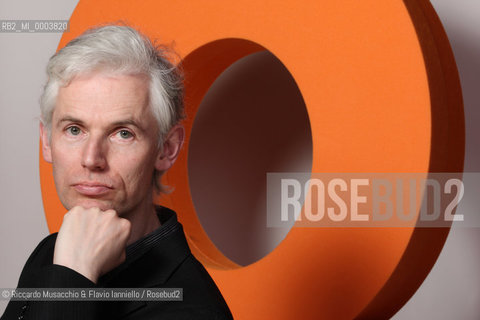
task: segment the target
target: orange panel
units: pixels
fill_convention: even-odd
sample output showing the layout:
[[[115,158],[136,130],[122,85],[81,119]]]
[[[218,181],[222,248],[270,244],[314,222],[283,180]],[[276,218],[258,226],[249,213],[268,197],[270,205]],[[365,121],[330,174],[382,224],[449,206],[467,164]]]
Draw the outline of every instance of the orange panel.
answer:
[[[186,107],[189,118],[185,124],[188,139],[196,111],[205,93],[219,74],[239,58],[265,48],[277,56],[292,74],[304,98],[311,124],[313,144],[313,172],[457,172],[463,169],[464,139],[463,106],[456,67],[447,39],[431,5],[425,0],[358,1],[354,0],[256,1],[251,0],[225,1],[105,1],[81,0],[70,19],[70,31],[63,35],[59,49],[90,26],[122,20],[165,43],[174,41],[178,52],[184,57],[187,85]],[[195,254],[205,265],[224,295],[237,319],[316,319],[389,318],[404,304],[419,286],[436,260],[449,229],[378,228],[293,228],[275,250],[259,261],[246,267],[239,267],[221,254],[202,229],[191,201],[187,170],[188,149],[184,152],[165,177],[167,183],[177,190],[162,201],[177,210]],[[49,228],[52,233],[59,229],[65,210],[56,197],[50,165],[41,160],[40,168],[43,199]]]

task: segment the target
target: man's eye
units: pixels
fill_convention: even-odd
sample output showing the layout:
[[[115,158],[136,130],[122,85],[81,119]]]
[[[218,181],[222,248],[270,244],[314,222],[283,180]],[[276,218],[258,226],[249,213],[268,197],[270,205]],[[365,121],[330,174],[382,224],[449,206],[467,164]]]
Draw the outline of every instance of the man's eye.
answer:
[[[123,139],[128,139],[132,137],[133,136],[132,133],[127,130],[120,130],[118,133],[119,136]]]
[[[68,128],[67,127],[67,132],[70,134],[75,136],[80,134],[81,132],[80,128],[76,126],[72,126]]]

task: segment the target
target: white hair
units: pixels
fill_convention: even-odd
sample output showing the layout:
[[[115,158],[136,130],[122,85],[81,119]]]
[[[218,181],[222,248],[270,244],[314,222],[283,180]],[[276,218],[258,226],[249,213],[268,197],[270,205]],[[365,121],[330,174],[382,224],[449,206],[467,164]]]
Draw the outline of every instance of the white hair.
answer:
[[[67,86],[77,76],[94,72],[136,75],[145,75],[149,80],[149,104],[158,124],[160,149],[168,131],[184,117],[183,92],[183,75],[180,69],[170,61],[174,53],[168,47],[154,44],[145,36],[130,26],[108,25],[90,29],[71,41],[54,55],[50,59],[47,66],[47,73],[48,79],[40,100],[41,120],[50,135],[52,117],[60,87]],[[161,187],[158,181],[163,172],[156,172],[154,178],[155,185],[160,191]]]

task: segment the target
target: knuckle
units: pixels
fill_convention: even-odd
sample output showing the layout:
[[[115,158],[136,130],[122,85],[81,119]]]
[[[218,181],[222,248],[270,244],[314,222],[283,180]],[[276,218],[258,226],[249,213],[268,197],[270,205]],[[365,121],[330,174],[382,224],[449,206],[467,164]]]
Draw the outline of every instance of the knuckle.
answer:
[[[123,230],[126,231],[128,230],[129,231],[131,227],[131,224],[129,220],[125,219],[122,218],[120,221],[120,225]]]
[[[72,208],[67,212],[68,215],[72,215],[77,213],[82,209],[80,208],[82,207],[76,206]]]
[[[116,215],[116,211],[112,209],[109,209],[105,211],[104,210],[103,214],[109,217],[115,217]]]
[[[97,215],[101,213],[101,210],[97,207],[93,207],[87,210],[86,211],[86,212],[94,214],[98,214]]]

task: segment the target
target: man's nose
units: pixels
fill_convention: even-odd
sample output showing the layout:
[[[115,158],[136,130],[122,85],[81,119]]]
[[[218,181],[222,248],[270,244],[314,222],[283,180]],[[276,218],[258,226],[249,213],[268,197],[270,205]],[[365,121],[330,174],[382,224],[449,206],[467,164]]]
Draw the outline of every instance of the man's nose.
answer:
[[[96,137],[89,137],[85,145],[84,146],[81,163],[83,167],[93,171],[105,170],[107,164],[106,157],[106,146],[102,138]]]

